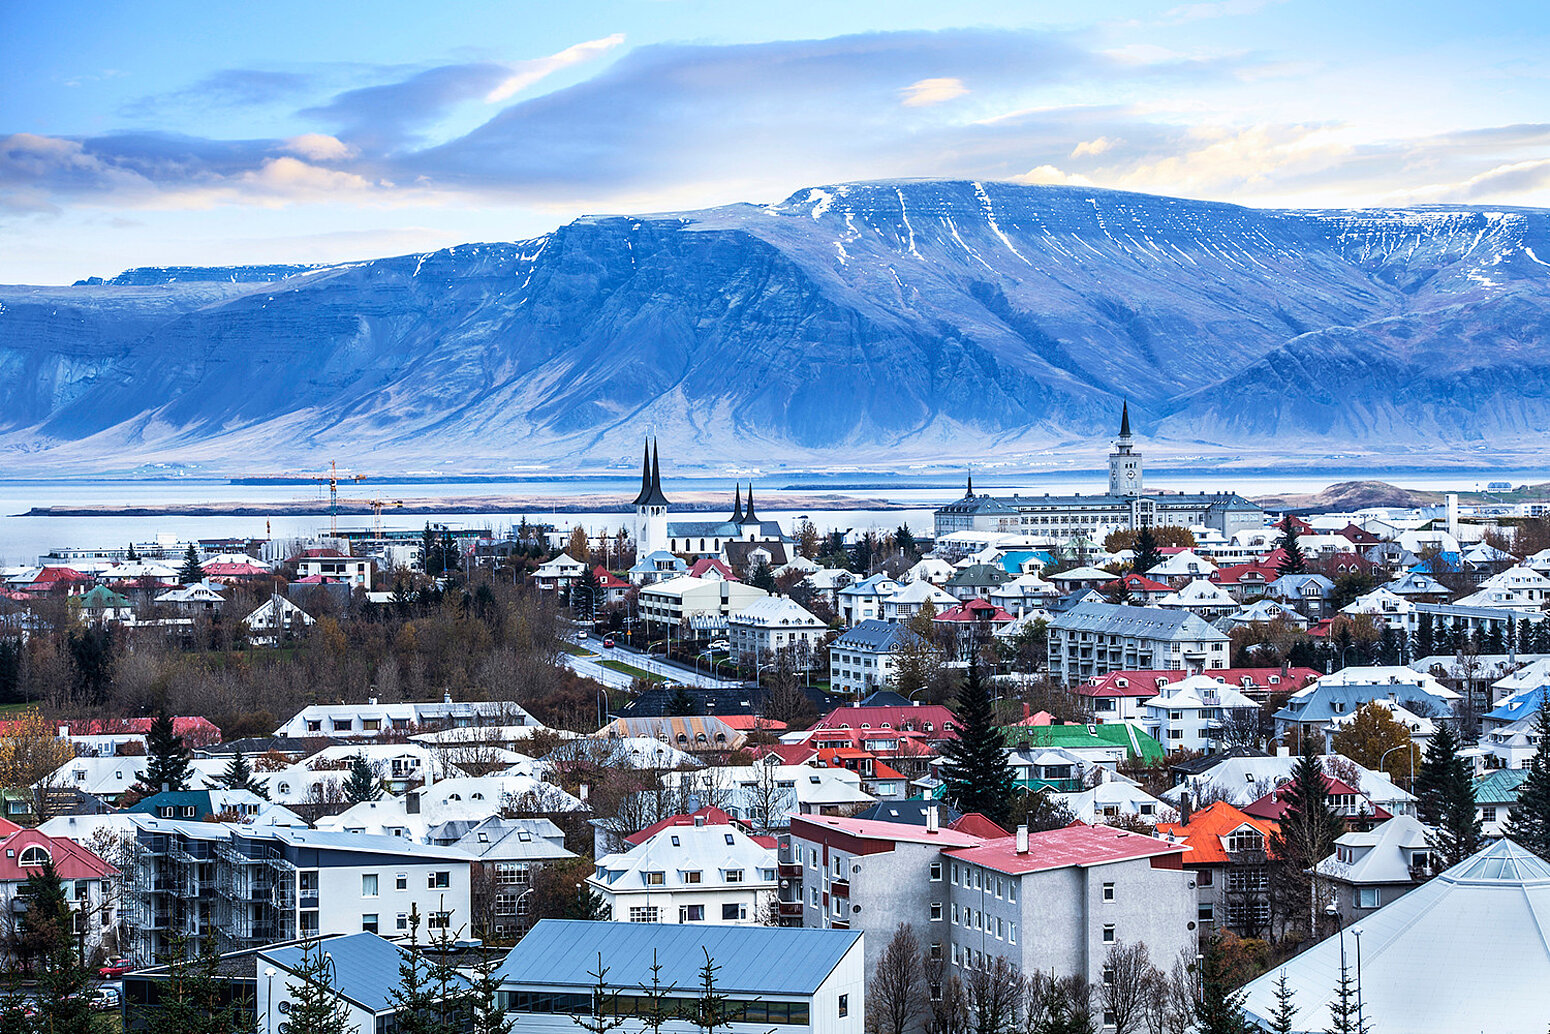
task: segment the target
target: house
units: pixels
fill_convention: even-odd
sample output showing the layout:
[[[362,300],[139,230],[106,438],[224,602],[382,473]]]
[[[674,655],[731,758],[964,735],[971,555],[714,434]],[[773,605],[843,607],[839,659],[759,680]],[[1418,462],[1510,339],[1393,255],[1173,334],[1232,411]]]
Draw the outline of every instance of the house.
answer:
[[[1508,607],[1523,610],[1543,610],[1550,601],[1550,577],[1529,567],[1518,566],[1505,569],[1481,582],[1477,591],[1458,600],[1457,605],[1463,607]]]
[[[930,581],[923,578],[908,583],[883,601],[883,619],[890,622],[906,622],[917,614],[929,602],[935,614],[957,605],[958,600]]]
[[[246,616],[243,620],[253,642],[263,644],[276,644],[289,639],[306,628],[315,624],[315,619],[286,597],[273,593],[270,599]]]
[[[1366,830],[1393,817],[1392,813],[1382,806],[1375,803],[1367,793],[1342,779],[1325,773],[1323,779],[1332,812],[1341,817],[1348,830]],[[1257,799],[1243,806],[1242,810],[1249,815],[1281,823],[1289,804],[1285,793],[1290,780],[1280,783]]]
[[[1101,725],[1054,722],[1038,726],[1020,725],[1003,728],[1003,735],[1007,743],[1020,749],[1025,745],[1036,748],[1053,747],[1075,754],[1088,765],[1117,771],[1120,764],[1130,759],[1150,763],[1163,760],[1165,752],[1160,743],[1137,725],[1119,722]]]
[[[813,667],[813,658],[828,628],[827,624],[789,598],[766,596],[728,615],[728,635],[731,661],[735,664],[755,669],[768,663],[783,651],[788,651],[799,671]]]
[[[683,559],[664,549],[658,549],[639,557],[627,573],[632,584],[638,586],[652,585],[687,575],[688,567]]]
[[[1255,560],[1244,563],[1223,565],[1208,576],[1210,581],[1221,588],[1235,600],[1241,602],[1264,595],[1270,586],[1281,577],[1276,566],[1263,560]]]
[[[756,842],[734,825],[707,825],[697,821],[695,825],[666,827],[630,850],[597,858],[594,875],[586,881],[609,907],[614,922],[657,923],[762,924],[774,911],[777,881],[775,851]]]
[[[153,601],[155,605],[170,608],[179,614],[187,616],[217,616],[225,606],[226,599],[215,585],[205,582],[201,582],[170,590],[155,597]]]
[[[207,789],[203,790],[166,791],[149,795],[122,811],[127,814],[140,814],[191,821],[233,821],[256,825],[280,825],[306,828],[308,824],[301,816],[248,790]]]
[[[1229,661],[1229,638],[1192,613],[1092,602],[1085,602],[1056,617],[1047,627],[1050,676],[1069,685],[1090,677],[1124,669],[1179,668],[1204,669],[1227,668]]]
[[[1219,586],[1204,578],[1195,578],[1175,591],[1158,599],[1155,605],[1163,609],[1186,611],[1209,621],[1238,609],[1238,601]]]
[[[1065,594],[1084,589],[1100,590],[1102,586],[1115,580],[1115,573],[1091,566],[1082,566],[1067,571],[1052,573],[1046,578],[1060,593]]]
[[[1300,1029],[1324,1029],[1343,959],[1353,977],[1358,953],[1361,957],[1363,1011],[1375,1034],[1456,1034],[1460,1031],[1487,1029],[1494,1034],[1542,1034],[1545,1016],[1550,1014],[1550,939],[1540,918],[1550,910],[1550,865],[1509,840],[1501,840],[1363,918],[1358,927],[1327,938],[1245,985],[1244,1017],[1259,1028],[1268,1030],[1276,1005],[1276,986],[1283,976],[1299,1010],[1295,1022]],[[1417,960],[1436,959],[1445,950],[1447,965],[1417,964]],[[1503,993],[1503,974],[1511,974],[1511,993]]]
[[[1309,686],[1294,693],[1274,716],[1278,739],[1295,728],[1299,737],[1320,733],[1324,726],[1339,716],[1351,713],[1374,700],[1384,700],[1402,705],[1411,712],[1451,718],[1454,702],[1460,699],[1460,695],[1448,689],[1432,676],[1403,667],[1347,667],[1318,679]]]
[[[1110,597],[1128,598],[1128,601],[1140,605],[1153,603],[1171,594],[1175,591],[1172,586],[1164,582],[1157,581],[1140,574],[1132,572],[1099,586],[1099,591]]]
[[[70,597],[71,602],[77,607],[82,620],[88,624],[101,625],[111,622],[132,621],[134,614],[133,605],[128,598],[112,591],[101,584],[82,594]]]
[[[841,621],[847,627],[851,627],[863,621],[883,618],[883,601],[901,590],[901,584],[883,573],[872,575],[839,590],[837,594]]]
[[[1270,923],[1269,877],[1270,841],[1278,826],[1273,821],[1249,815],[1226,801],[1217,801],[1193,813],[1185,805],[1178,821],[1159,823],[1156,835],[1189,848],[1183,860],[1184,869],[1194,875],[1197,894],[1197,921],[1202,931],[1224,929],[1245,937],[1262,937],[1268,932]]]
[[[223,949],[252,948],[300,936],[354,932],[406,934],[411,907],[426,917],[427,934],[469,927],[471,856],[463,851],[407,842],[402,838],[279,827],[185,821],[136,816],[135,873],[126,883],[135,939],[131,954],[145,961],[165,954],[176,936],[194,939],[215,935]]]
[[[339,582],[368,591],[372,590],[374,563],[370,558],[348,556],[335,548],[307,549],[294,559],[298,579],[318,578],[327,581]]]
[[[145,756],[111,755],[102,757],[80,756],[63,764],[38,785],[54,789],[64,788],[91,795],[111,804],[116,803],[141,779],[148,760]],[[224,772],[227,766],[226,759],[197,759],[190,761],[193,782],[197,784],[212,780]]]
[[[586,569],[585,564],[563,552],[555,557],[542,563],[532,574],[533,585],[542,593],[547,592],[554,593],[561,598],[568,598],[570,590],[582,577]]]
[[[1334,901],[1342,926],[1363,920],[1374,911],[1407,893],[1432,876],[1432,859],[1428,831],[1414,816],[1401,815],[1390,819],[1369,830],[1348,832],[1336,839],[1336,852],[1315,865],[1314,871],[1335,888]]]
[[[778,755],[770,754],[749,766],[710,767],[694,771],[675,771],[662,774],[663,785],[675,792],[683,791],[691,804],[718,806],[734,819],[766,833],[786,828],[795,816],[844,814],[876,803],[876,799],[861,788],[861,774],[848,769],[821,767],[811,764],[783,764]]]
[[[1180,782],[1159,794],[1163,799],[1178,805],[1186,794],[1193,801],[1223,799],[1246,811],[1291,778],[1298,759],[1284,753],[1273,758],[1234,751],[1215,759],[1202,759],[1214,762],[1201,770],[1180,773]],[[1357,764],[1338,754],[1318,756],[1328,779],[1331,771],[1354,772],[1360,783],[1360,792],[1351,787],[1340,793],[1361,795],[1365,802],[1350,801],[1341,803],[1350,816],[1372,815],[1381,810],[1390,814],[1414,814],[1416,798],[1380,773]],[[1273,806],[1262,809],[1270,817],[1277,815]]]
[[[1173,808],[1147,792],[1132,780],[1112,774],[1102,768],[1098,769],[1099,782],[1090,788],[1056,794],[1054,799],[1066,806],[1077,821],[1092,825],[1105,824],[1120,819],[1134,820],[1148,824],[1174,819],[1177,815]]]
[[[999,565],[980,563],[958,569],[943,585],[943,589],[959,601],[986,600],[1000,586],[1012,580],[1014,576]]]
[[[974,598],[938,613],[933,619],[933,627],[951,633],[953,646],[953,660],[966,661],[977,646],[992,642],[996,633],[1015,621],[1013,615],[983,599]]]
[[[1392,700],[1374,700],[1372,704],[1388,712],[1390,718],[1402,726],[1409,732],[1412,741],[1420,752],[1424,753],[1437,729],[1437,722],[1431,718],[1413,713]],[[1355,720],[1356,712],[1352,711],[1338,715],[1330,720],[1324,730],[1325,753],[1334,753],[1334,738]]]
[[[360,932],[313,942],[266,948],[255,954],[255,970],[266,977],[258,981],[255,1008],[260,1034],[280,1034],[295,1027],[286,1020],[307,981],[305,967],[324,954],[330,962],[328,987],[341,1009],[344,1030],[363,1032],[395,1030],[399,1001],[393,996],[400,991],[400,971],[413,949],[371,932]],[[449,983],[454,992],[465,992],[472,985],[461,973],[453,972]]]
[[[940,587],[952,576],[956,569],[946,561],[937,557],[924,557],[903,574],[901,581],[908,583],[924,581]],[[1546,558],[1546,568],[1550,570],[1550,557]],[[1550,555],[1550,549],[1545,552]]]
[[[1511,809],[1517,803],[1519,790],[1528,773],[1524,768],[1494,770],[1474,782],[1474,794],[1483,835],[1494,838],[1503,836],[1511,818]]]
[[[508,818],[493,816],[471,823],[453,820],[432,831],[431,843],[465,851],[476,858],[472,876],[472,907],[475,915],[487,915],[489,936],[501,939],[519,939],[531,927],[531,917],[525,901],[538,868],[578,856],[564,847],[564,832],[548,818]]]
[[[423,731],[428,726],[463,728],[485,725],[542,726],[519,705],[509,701],[454,702],[448,693],[440,702],[379,704],[375,697],[363,703],[328,705],[309,705],[275,730],[274,736],[301,739],[318,735],[346,739],[373,738],[386,733]]]
[[[49,836],[36,829],[22,829],[0,819],[0,909],[12,919],[25,913],[29,900],[20,892],[28,878],[50,863],[62,883],[70,915],[72,940],[79,939],[83,951],[90,953],[117,950],[114,934],[119,925],[121,873],[116,867],[70,838]]]
[[[1160,687],[1158,695],[1144,702],[1143,726],[1170,752],[1180,749],[1209,752],[1222,743],[1222,727],[1237,720],[1257,721],[1258,703],[1207,674],[1199,674]]]
[[[721,1025],[728,1031],[776,1030],[797,1034],[862,1034],[866,1006],[861,934],[842,930],[800,930],[743,925],[623,923],[544,919],[512,950],[496,973],[502,997],[523,1034],[572,1034],[592,1012],[600,957],[608,970],[602,979],[607,994],[619,994],[620,1007],[639,1016],[650,1008],[642,988],[665,988],[673,1017],[659,1023],[661,1034],[691,1034],[702,1029],[681,1009],[692,1008],[707,961],[715,967],[716,991],[723,996]]]
[[[1155,580],[1169,582],[1178,588],[1196,579],[1209,579],[1217,570],[1216,565],[1188,549],[1179,549],[1165,548],[1159,551],[1163,554],[1163,560],[1145,572],[1147,577]]]
[[[866,619],[838,637],[829,645],[830,692],[867,696],[875,689],[894,684],[901,657],[911,651],[931,651],[931,647],[910,629],[902,625],[877,619]]]
[[[1266,597],[1244,606],[1222,617],[1214,623],[1216,627],[1230,634],[1233,629],[1240,627],[1271,624],[1279,622],[1298,630],[1307,630],[1310,621],[1298,611]]]
[[[593,576],[596,581],[601,600],[605,604],[615,604],[623,601],[626,594],[632,587],[631,583],[618,577],[601,565],[596,565],[593,570]]]
[[[1051,583],[1044,580],[1035,574],[1024,574],[1004,583],[990,593],[989,602],[1019,617],[1036,612],[1042,614],[1047,604],[1059,597],[1059,590]]]

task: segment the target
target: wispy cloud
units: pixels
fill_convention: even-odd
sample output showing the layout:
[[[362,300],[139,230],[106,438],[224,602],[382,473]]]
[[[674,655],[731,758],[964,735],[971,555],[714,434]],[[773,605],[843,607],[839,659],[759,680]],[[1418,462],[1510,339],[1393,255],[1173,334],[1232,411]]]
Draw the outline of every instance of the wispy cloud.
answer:
[[[511,74],[484,98],[487,103],[496,103],[506,100],[559,71],[596,59],[622,44],[625,39],[624,33],[616,33],[609,36],[577,44],[542,58],[511,64]]]
[[[901,90],[901,103],[907,107],[921,107],[939,104],[964,96],[970,92],[960,78],[922,78]]]

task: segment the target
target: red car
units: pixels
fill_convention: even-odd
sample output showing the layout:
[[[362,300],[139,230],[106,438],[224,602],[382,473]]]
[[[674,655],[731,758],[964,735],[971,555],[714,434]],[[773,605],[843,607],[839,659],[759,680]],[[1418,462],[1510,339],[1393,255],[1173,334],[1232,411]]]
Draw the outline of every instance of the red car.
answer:
[[[602,647],[610,649],[616,645],[614,641],[611,637],[607,637],[602,640]]]
[[[106,964],[99,968],[99,977],[105,979],[119,979],[134,968],[133,962],[125,958],[115,958],[109,960]]]

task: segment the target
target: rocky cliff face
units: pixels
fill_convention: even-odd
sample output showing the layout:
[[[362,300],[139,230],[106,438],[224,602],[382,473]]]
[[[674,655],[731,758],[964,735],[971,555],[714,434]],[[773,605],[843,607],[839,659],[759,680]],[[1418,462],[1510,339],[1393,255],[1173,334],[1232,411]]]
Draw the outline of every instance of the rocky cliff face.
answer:
[[[538,460],[586,463],[630,458],[648,428],[688,462],[892,462],[1020,455],[1109,436],[1122,397],[1158,450],[1308,456],[1311,451],[1413,453],[1474,442],[1504,453],[1530,446],[1550,421],[1543,358],[1550,323],[1550,214],[1537,211],[1278,212],[1125,193],[973,182],[857,183],[802,190],[783,203],[644,217],[587,217],[535,241],[479,245],[334,267],[130,271],[110,281],[63,288],[0,288],[0,442],[24,468],[115,466],[169,458],[241,469],[373,452],[387,462],[493,468]]]

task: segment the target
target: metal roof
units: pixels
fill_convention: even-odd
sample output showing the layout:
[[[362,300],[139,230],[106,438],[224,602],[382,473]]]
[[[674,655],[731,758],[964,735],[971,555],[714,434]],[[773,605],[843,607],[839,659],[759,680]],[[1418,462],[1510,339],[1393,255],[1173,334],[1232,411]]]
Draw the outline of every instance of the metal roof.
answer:
[[[363,932],[321,941],[312,951],[320,949],[333,960],[334,986],[342,996],[375,1013],[390,1011],[395,1007],[388,993],[399,986],[399,966],[408,950],[374,933]],[[292,973],[303,961],[303,947],[298,945],[259,953],[259,958]],[[465,978],[455,975],[456,982],[463,987],[469,986]]]
[[[1093,602],[1079,605],[1055,618],[1050,627],[1068,631],[1081,631],[1164,640],[1185,639],[1226,642],[1229,637],[1211,626],[1193,613]]]
[[[717,967],[716,982],[724,993],[740,995],[809,995],[818,989],[846,954],[862,938],[859,931],[700,924],[657,924],[542,919],[507,956],[496,974],[503,983],[522,986],[570,987],[583,988],[594,983],[598,957],[608,969],[607,985],[632,991],[651,982],[653,961],[661,965],[661,982],[686,992],[698,988],[707,953]]]

